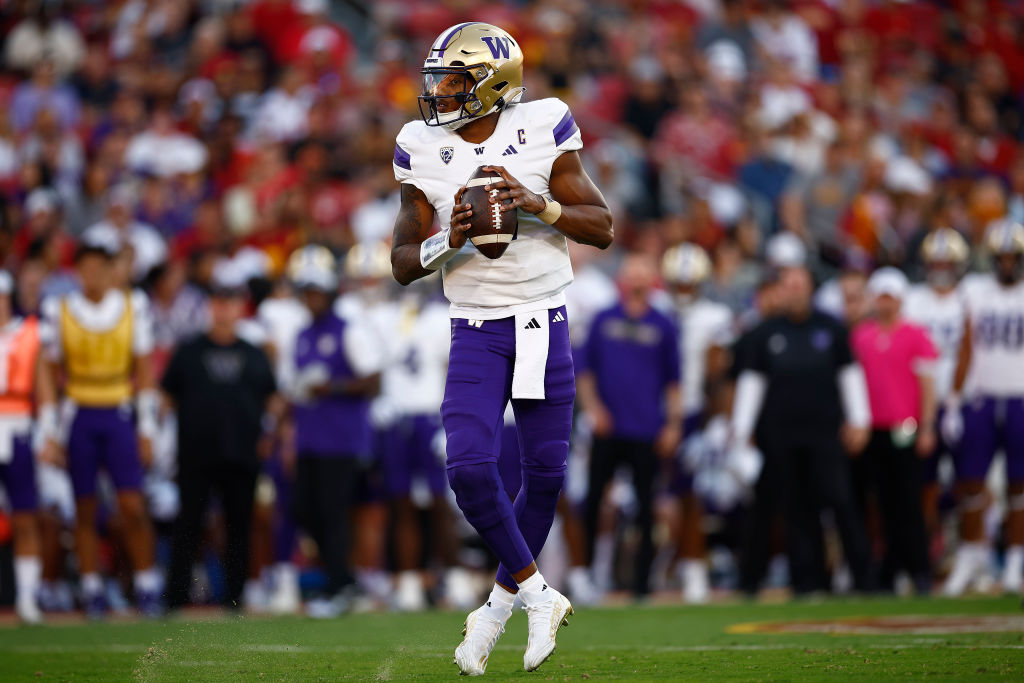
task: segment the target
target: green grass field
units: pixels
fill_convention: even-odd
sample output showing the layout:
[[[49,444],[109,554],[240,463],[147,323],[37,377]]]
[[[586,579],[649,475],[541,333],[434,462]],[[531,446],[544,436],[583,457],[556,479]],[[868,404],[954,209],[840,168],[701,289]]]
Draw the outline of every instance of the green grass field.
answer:
[[[977,679],[1024,680],[1024,632],[1019,602],[1015,599],[939,600],[903,600],[879,599],[778,604],[732,604],[701,607],[639,607],[580,610],[560,634],[557,652],[537,673],[527,674],[521,669],[526,637],[526,615],[515,614],[489,663],[487,677],[498,680],[526,677],[544,680],[616,679],[749,680],[821,679],[839,674],[867,680],[924,676],[947,680]],[[367,614],[322,623],[298,618],[249,618],[65,625],[0,629],[0,680],[269,681],[451,679],[457,674],[451,654],[459,640],[462,614],[440,612],[410,615]],[[915,632],[864,634],[756,632],[749,622],[838,620],[911,614]],[[942,632],[945,617],[974,615],[996,617],[978,625],[963,619],[950,630],[1009,629],[1002,632]],[[811,629],[833,628],[812,623]]]

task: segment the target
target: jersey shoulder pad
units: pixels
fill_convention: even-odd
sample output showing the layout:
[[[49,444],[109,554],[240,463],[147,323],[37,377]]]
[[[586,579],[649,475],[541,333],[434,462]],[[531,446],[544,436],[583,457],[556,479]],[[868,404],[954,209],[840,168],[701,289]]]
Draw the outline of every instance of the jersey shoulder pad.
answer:
[[[522,103],[517,108],[525,107],[524,114],[531,129],[545,136],[551,135],[555,147],[566,152],[582,148],[582,140],[579,128],[567,104],[558,98],[545,98],[545,99]]]
[[[412,178],[412,160],[424,145],[450,134],[447,130],[427,126],[423,121],[410,121],[403,126],[396,138],[393,160],[393,166],[396,178],[400,183]]]

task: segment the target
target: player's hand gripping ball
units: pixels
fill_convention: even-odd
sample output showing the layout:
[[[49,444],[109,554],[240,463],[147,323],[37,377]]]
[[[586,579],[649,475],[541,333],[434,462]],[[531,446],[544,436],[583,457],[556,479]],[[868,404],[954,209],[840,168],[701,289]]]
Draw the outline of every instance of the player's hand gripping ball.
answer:
[[[493,167],[483,166],[476,169],[466,184],[466,188],[461,197],[461,203],[470,205],[471,213],[465,221],[469,226],[464,233],[483,255],[491,259],[496,259],[502,256],[516,234],[518,222],[514,196],[509,196],[509,181]]]

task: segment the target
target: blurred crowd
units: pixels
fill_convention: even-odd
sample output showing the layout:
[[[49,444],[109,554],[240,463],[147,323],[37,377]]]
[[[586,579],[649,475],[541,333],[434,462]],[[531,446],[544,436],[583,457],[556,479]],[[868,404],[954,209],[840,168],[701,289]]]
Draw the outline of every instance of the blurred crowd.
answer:
[[[871,272],[889,265],[919,282],[932,270],[924,247],[929,236],[948,228],[966,243],[951,262],[956,275],[993,269],[987,236],[1000,220],[1024,221],[1024,5],[992,0],[743,0],[476,2],[278,0],[13,0],[0,6],[0,259],[11,280],[0,285],[14,316],[42,317],[43,347],[54,344],[44,302],[68,297],[106,268],[110,289],[132,289],[133,324],[151,326],[150,339],[131,344],[151,361],[145,390],[186,391],[164,377],[169,361],[196,335],[227,328],[264,353],[273,373],[264,420],[255,429],[248,543],[239,544],[238,524],[220,525],[233,507],[226,487],[200,507],[202,538],[177,562],[190,573],[174,600],[293,612],[302,596],[316,596],[314,613],[329,615],[361,603],[415,609],[434,603],[474,606],[491,559],[453,507],[443,476],[443,440],[427,402],[440,399],[446,329],[437,281],[403,291],[391,280],[387,252],[399,196],[390,163],[397,129],[418,116],[419,70],[430,43],[444,28],[469,19],[507,28],[524,49],[526,99],[558,96],[568,103],[583,133],[582,160],[613,210],[617,243],[605,253],[572,246],[578,281],[570,288],[570,322],[583,389],[569,484],[545,558],[545,577],[562,579],[578,602],[596,602],[606,590],[682,588],[690,601],[706,600],[712,590],[792,584],[798,590],[894,587],[895,569],[853,578],[836,541],[851,543],[840,514],[824,515],[819,555],[831,578],[791,583],[787,511],[773,508],[753,562],[745,512],[757,494],[761,457],[753,451],[722,462],[734,382],[747,367],[733,345],[748,329],[804,296],[799,271],[814,279],[817,306],[850,328],[872,316],[880,299],[906,300],[910,286],[890,279],[868,289]],[[181,528],[180,460],[173,400],[163,400],[146,430],[141,504],[122,494],[132,486],[102,479],[86,523],[58,457],[67,444],[41,445],[38,500],[11,513],[15,560],[15,572],[45,609],[126,607],[125,595],[159,595]],[[338,279],[325,313],[370,327],[357,374],[380,379],[361,388],[371,445],[355,453],[340,540],[295,506],[296,405],[311,399],[310,380],[297,381],[295,343],[315,307],[300,276],[313,254],[306,245],[325,246]],[[674,332],[676,358],[650,370],[656,411],[679,381],[689,420],[679,433],[618,434],[601,391],[601,371],[600,320],[648,316],[648,303]],[[910,586],[924,593],[945,572],[960,537],[954,469],[946,464],[921,481],[925,560],[903,561]],[[1017,563],[1003,523],[1005,478],[971,491],[970,559],[954,558],[955,592],[984,585],[998,565]],[[887,566],[886,548],[906,530],[886,528],[887,494],[871,492],[871,471],[850,474],[866,555]],[[404,429],[432,453],[393,465],[388,436]],[[435,385],[418,404],[403,390],[412,375]],[[929,329],[935,356],[959,348]],[[416,351],[421,343],[434,366],[426,380]],[[18,548],[19,529],[36,528],[34,541]],[[324,558],[324,546],[350,548],[345,557]],[[216,558],[244,551],[249,558],[220,565]]]

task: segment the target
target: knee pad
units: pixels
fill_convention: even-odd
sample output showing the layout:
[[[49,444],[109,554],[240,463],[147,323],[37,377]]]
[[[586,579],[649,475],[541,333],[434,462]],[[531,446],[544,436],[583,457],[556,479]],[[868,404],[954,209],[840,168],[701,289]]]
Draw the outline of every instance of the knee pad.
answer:
[[[539,471],[526,466],[523,472],[523,484],[522,489],[531,506],[537,506],[550,507],[553,512],[564,484],[565,476],[565,467],[554,470]]]
[[[468,464],[451,467],[447,470],[449,483],[456,496],[456,501],[469,523],[479,530],[493,527],[503,523],[512,517],[511,505],[501,483],[496,463],[495,462]]]

